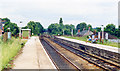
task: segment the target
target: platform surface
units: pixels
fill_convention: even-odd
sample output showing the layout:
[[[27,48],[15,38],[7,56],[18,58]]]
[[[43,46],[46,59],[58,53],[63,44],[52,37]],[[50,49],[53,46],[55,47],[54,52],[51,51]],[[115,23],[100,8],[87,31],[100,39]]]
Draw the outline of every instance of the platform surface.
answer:
[[[34,36],[30,38],[25,45],[23,49],[22,54],[21,54],[16,58],[18,59],[15,59],[14,63],[15,67],[14,65],[13,69],[56,69],[56,68],[49,57],[41,44],[39,40],[39,37],[35,36]]]
[[[59,38],[67,40],[78,43],[85,45],[91,46],[101,49],[107,50],[113,52],[120,53],[120,48],[116,47],[109,46],[98,44],[91,43],[87,42],[87,43],[84,41],[77,40],[75,39],[67,38],[60,36],[56,36]]]

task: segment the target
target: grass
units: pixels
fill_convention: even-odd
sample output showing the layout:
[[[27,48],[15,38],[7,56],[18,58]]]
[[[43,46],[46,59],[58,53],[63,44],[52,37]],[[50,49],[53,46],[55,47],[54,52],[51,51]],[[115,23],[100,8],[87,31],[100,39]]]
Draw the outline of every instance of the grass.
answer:
[[[120,47],[118,47],[118,43],[112,42],[108,42],[104,41],[104,44],[103,44],[98,41],[97,44],[108,45],[106,46],[111,46],[120,48]],[[84,41],[86,42],[87,40],[87,36],[81,37],[77,37],[67,36],[63,36],[67,38],[75,39],[79,40]]]
[[[23,45],[21,45],[21,43],[25,44],[25,42],[28,42],[26,40],[23,40],[20,43],[19,38],[14,38],[13,36],[11,40],[9,40],[6,43],[2,42],[2,40],[0,39],[0,54],[2,54],[0,55],[0,70],[4,69],[4,68],[7,68],[11,66],[9,63],[10,61],[13,60],[14,58],[17,54]],[[1,38],[1,37],[0,37]]]
[[[83,41],[86,41],[87,40],[87,36],[81,37],[77,37],[67,36],[63,36],[67,38],[75,39]]]

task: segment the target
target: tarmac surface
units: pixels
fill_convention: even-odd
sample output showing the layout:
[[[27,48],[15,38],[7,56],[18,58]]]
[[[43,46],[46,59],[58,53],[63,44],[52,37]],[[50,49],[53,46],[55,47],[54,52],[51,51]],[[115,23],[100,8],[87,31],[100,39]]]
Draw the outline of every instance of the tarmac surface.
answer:
[[[39,37],[35,36],[34,36],[29,39],[28,40],[23,49],[22,54],[21,54],[16,58],[18,59],[15,59],[14,63],[15,67],[14,65],[13,69],[56,69],[56,68],[49,57],[45,50],[40,42]]]

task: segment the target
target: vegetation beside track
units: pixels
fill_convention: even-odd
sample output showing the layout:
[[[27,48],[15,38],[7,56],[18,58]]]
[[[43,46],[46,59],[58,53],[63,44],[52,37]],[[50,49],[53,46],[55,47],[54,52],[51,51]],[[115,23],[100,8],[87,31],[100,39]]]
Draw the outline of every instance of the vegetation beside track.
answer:
[[[118,47],[118,43],[112,42],[104,42],[103,44],[98,41],[96,44],[100,44],[104,45],[111,46],[120,48],[120,47]],[[64,37],[74,39],[84,41],[86,42],[87,40],[87,36],[82,37],[78,37],[66,36],[62,36]]]
[[[1,36],[0,39],[0,70],[1,70],[5,68],[11,68],[12,64],[11,66],[11,63],[8,63],[14,59],[14,58],[18,53],[21,49],[22,46],[23,48],[24,44],[28,41],[26,40],[21,40],[21,43],[19,39],[20,38],[16,38],[12,37],[12,39],[7,41],[5,44],[1,39]],[[22,44],[22,45],[21,46],[21,44]]]

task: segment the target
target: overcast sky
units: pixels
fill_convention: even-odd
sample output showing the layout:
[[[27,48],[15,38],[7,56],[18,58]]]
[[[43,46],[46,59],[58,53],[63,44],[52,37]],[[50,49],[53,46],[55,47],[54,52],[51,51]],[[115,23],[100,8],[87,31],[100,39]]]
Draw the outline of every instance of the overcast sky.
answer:
[[[30,21],[34,21],[39,22],[46,28],[47,28],[49,24],[53,23],[57,23],[59,22],[59,18],[62,17],[63,19],[64,24],[71,24],[75,25],[75,26],[81,22],[87,22],[85,23],[90,24],[94,27],[95,27],[99,26],[103,24],[104,25],[108,25],[106,24],[112,23],[116,25],[117,27],[118,23],[118,1],[120,0],[0,0],[0,17],[2,18],[6,17],[8,18],[13,22],[18,24],[18,26],[24,26]],[[20,25],[19,22],[22,21],[24,22]]]

